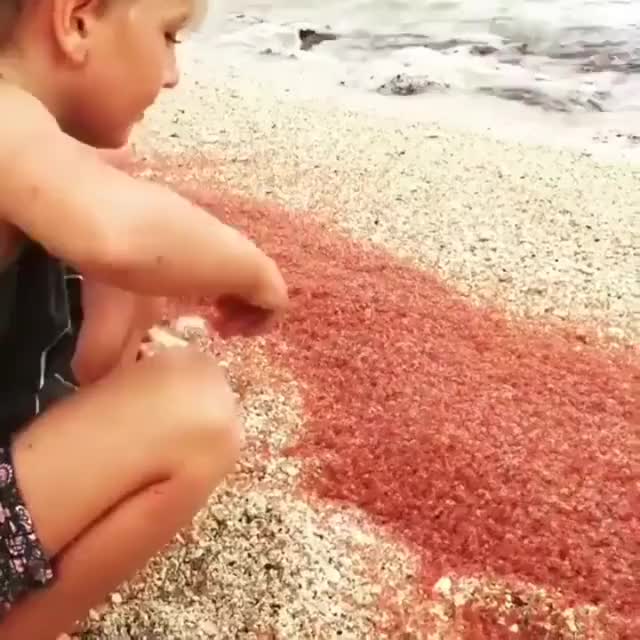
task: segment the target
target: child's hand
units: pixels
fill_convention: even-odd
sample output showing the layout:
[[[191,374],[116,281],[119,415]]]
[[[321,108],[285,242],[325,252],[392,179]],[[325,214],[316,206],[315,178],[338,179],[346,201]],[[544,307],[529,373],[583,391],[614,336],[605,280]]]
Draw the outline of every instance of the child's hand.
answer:
[[[219,299],[216,304],[219,314],[218,319],[214,323],[214,328],[224,338],[235,336],[249,337],[264,333],[270,330],[288,306],[288,294],[286,284],[277,266],[273,260],[267,258],[259,285],[253,293],[245,299],[235,296],[224,296]]]
[[[87,384],[101,378],[118,365],[134,362],[140,341],[149,327],[161,320],[163,314],[164,304],[163,299],[137,295],[85,277],[82,286],[83,320],[72,365],[77,379],[82,384]]]
[[[216,305],[218,316],[213,323],[213,327],[222,338],[227,338],[235,336],[249,337],[265,333],[270,329],[275,320],[276,314],[271,310],[251,305],[239,298],[225,297],[219,300]]]
[[[185,338],[180,336],[174,331],[165,327],[154,326],[149,329],[144,339],[140,344],[138,354],[139,358],[149,358],[164,350],[174,348],[185,348],[189,346],[189,341]]]

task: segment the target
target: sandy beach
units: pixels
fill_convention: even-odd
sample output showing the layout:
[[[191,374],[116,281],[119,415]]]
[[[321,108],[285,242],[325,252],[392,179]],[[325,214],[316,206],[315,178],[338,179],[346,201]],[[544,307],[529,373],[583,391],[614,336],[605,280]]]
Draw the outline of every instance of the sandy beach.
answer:
[[[602,496],[573,493],[566,502],[576,513],[610,499],[618,490],[631,509],[632,471],[640,462],[632,400],[638,389],[638,338],[640,334],[640,167],[600,163],[586,154],[501,142],[475,134],[348,110],[335,103],[321,104],[217,61],[206,61],[203,53],[187,47],[182,85],[150,111],[136,136],[137,174],[203,193],[208,207],[242,211],[251,226],[250,201],[265,203],[264,221],[280,220],[268,207],[301,216],[301,239],[317,237],[327,229],[338,239],[309,245],[317,279],[323,277],[320,255],[327,261],[325,279],[338,281],[340,263],[355,265],[353,253],[371,246],[373,254],[352,267],[352,279],[377,272],[385,254],[393,261],[392,274],[416,273],[415,280],[398,274],[395,289],[415,287],[407,297],[431,308],[421,324],[448,334],[447,313],[458,318],[460,345],[466,330],[481,342],[482,327],[500,327],[500,348],[513,354],[535,349],[553,354],[520,367],[518,375],[548,376],[548,386],[584,385],[584,394],[608,393],[615,410],[594,408],[594,422],[578,426],[580,409],[570,414],[567,436],[548,436],[559,487],[574,487],[560,452],[590,444],[582,434],[594,432],[594,458],[630,472],[616,491],[603,474]],[[612,522],[624,522],[603,562],[619,554],[613,600],[589,601],[589,584],[574,585],[571,578],[537,582],[535,569],[513,575],[513,566],[489,566],[487,574],[442,571],[429,583],[424,579],[425,545],[420,535],[399,535],[391,514],[346,491],[341,503],[333,490],[309,491],[308,469],[325,463],[306,453],[290,454],[288,447],[303,440],[316,422],[310,379],[303,379],[285,351],[308,343],[289,341],[287,348],[264,341],[223,344],[196,336],[222,360],[241,399],[248,437],[247,452],[235,477],[215,496],[192,530],[181,535],[166,557],[156,560],[141,580],[114,594],[108,606],[93,611],[82,638],[252,639],[373,638],[513,638],[604,639],[626,637],[609,625],[609,614],[632,633],[639,619],[623,579],[635,559],[623,548],[640,526],[636,515],[608,515]],[[397,371],[418,379],[430,365],[392,341],[386,349],[404,354]],[[289,222],[259,231],[285,240]],[[330,331],[348,333],[335,304]],[[510,323],[532,333],[522,350]],[[207,315],[206,304],[175,311]],[[491,617],[491,628],[466,614]],[[503,396],[487,400],[487,407],[505,404]],[[609,575],[597,562],[592,577]],[[339,402],[361,402],[356,391]],[[599,389],[588,387],[597,368]],[[610,433],[611,441],[598,440],[601,429]],[[415,350],[427,339],[413,336]],[[481,352],[477,345],[460,362]],[[303,270],[305,245],[296,266]],[[459,452],[461,467],[472,464]],[[539,526],[555,532],[552,521]],[[524,456],[514,478],[527,464]]]

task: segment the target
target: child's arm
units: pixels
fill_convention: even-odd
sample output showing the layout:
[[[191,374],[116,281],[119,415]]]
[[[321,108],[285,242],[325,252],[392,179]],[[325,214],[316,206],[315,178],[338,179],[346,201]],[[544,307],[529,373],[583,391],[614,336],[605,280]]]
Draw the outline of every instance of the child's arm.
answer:
[[[133,363],[137,360],[143,341],[150,327],[161,320],[165,302],[163,298],[145,296],[128,291],[85,277],[81,282],[83,319],[78,338],[77,346],[72,365],[76,379],[82,385],[90,384],[98,380],[119,366]],[[133,153],[129,147],[115,150],[102,149],[98,150],[84,145],[87,150],[96,153],[101,160],[118,169],[122,169],[133,162]]]
[[[197,294],[215,297],[232,295],[265,309],[276,309],[286,304],[286,288],[275,264],[249,240],[205,211],[165,187],[134,179],[106,164],[62,133],[49,113],[29,96],[20,96],[17,111],[21,117],[0,124],[0,174],[3,183],[0,192],[0,211],[5,220],[83,273],[122,288],[146,295],[176,295]]]
[[[162,317],[163,299],[142,296],[86,278],[82,282],[83,323],[80,329],[76,351],[73,362],[73,369],[76,378],[81,385],[89,384],[101,378],[119,365],[133,363],[147,330]]]

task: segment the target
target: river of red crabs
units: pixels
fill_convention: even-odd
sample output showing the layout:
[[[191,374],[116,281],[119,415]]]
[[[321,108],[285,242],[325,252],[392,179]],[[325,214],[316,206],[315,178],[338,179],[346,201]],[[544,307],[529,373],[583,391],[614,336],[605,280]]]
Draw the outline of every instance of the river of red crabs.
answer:
[[[501,311],[472,304],[440,278],[339,233],[334,226],[307,215],[237,197],[191,192],[191,196],[224,220],[248,232],[280,265],[290,287],[292,306],[285,319],[266,343],[273,362],[288,369],[300,383],[304,401],[305,431],[287,453],[314,461],[305,477],[306,487],[322,498],[356,505],[420,552],[427,587],[442,575],[490,575],[559,589],[570,601],[600,604],[623,620],[627,638],[640,626],[640,411],[640,365],[636,349],[611,350],[591,345],[583,331],[554,329],[509,320]],[[215,311],[205,299],[197,307],[205,316]]]

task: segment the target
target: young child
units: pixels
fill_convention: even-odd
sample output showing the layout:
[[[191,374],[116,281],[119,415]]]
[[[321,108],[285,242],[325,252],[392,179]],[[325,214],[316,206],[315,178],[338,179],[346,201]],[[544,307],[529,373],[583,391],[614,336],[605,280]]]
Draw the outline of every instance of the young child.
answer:
[[[48,640],[69,629],[114,588],[137,571],[191,519],[236,461],[242,438],[232,394],[214,360],[189,349],[170,349],[137,362],[139,341],[157,316],[157,296],[208,295],[220,301],[221,331],[249,334],[260,330],[287,305],[287,289],[275,264],[239,233],[166,188],[132,178],[107,164],[94,149],[125,146],[131,129],[164,88],[174,87],[178,80],[174,49],[179,32],[192,20],[195,0],[3,0],[0,5],[0,444],[0,639],[5,640]]]

